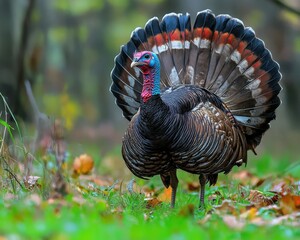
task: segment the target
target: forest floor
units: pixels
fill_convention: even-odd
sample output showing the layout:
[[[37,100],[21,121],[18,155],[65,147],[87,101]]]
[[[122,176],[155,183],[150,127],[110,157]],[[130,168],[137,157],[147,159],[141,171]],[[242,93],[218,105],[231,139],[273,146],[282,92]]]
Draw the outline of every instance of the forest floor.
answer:
[[[100,159],[93,159],[83,155],[75,160],[70,156],[59,172],[56,166],[56,159],[48,154],[33,164],[34,172],[25,179],[21,178],[26,168],[22,165],[1,155],[0,182],[0,239],[100,239],[104,237],[111,239],[250,239],[300,239],[300,160],[275,159],[268,155],[257,157],[250,159],[247,167],[236,168],[226,176],[221,173],[218,183],[214,186],[206,186],[206,209],[198,209],[199,200],[198,196],[199,186],[197,176],[178,171],[179,185],[175,209],[170,209],[170,189],[164,189],[159,177],[155,177],[148,181],[135,178],[135,180],[126,180],[113,176],[114,168],[122,160],[118,149],[107,156],[117,159],[110,170],[107,166],[105,171]]]

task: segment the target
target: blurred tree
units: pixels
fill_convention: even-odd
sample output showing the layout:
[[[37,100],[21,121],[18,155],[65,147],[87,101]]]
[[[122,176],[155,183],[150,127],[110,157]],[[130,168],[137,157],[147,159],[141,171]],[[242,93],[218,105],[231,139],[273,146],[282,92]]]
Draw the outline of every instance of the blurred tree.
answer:
[[[14,46],[14,36],[12,28],[14,22],[13,17],[13,1],[0,1],[0,36],[6,36],[1,38],[0,51],[0,90],[3,95],[7,98],[7,101],[10,106],[14,106],[14,94],[16,90],[15,79],[14,71],[16,67],[15,60],[14,55],[15,57]],[[1,102],[0,107],[0,112],[2,115],[4,110],[4,106]]]
[[[0,81],[0,87],[1,91],[6,98],[9,105],[15,115],[20,116],[24,118],[27,115],[22,104],[22,92],[24,92],[25,72],[25,53],[27,46],[29,30],[30,30],[30,20],[32,12],[34,8],[35,0],[29,0],[23,9],[21,3],[17,1],[0,1],[1,26],[0,29],[2,38],[2,43],[0,46],[0,66],[1,70]],[[19,25],[20,33],[18,38],[13,27]],[[21,8],[25,12],[21,15],[16,9]],[[18,16],[22,16],[20,23],[18,20]],[[0,111],[4,111],[1,105]]]

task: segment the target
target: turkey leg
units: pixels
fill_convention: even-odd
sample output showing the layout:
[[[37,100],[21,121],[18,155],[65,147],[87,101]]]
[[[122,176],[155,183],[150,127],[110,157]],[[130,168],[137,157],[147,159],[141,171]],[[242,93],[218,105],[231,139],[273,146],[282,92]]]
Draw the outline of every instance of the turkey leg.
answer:
[[[200,201],[199,208],[203,208],[205,207],[204,200],[205,192],[206,176],[204,174],[200,174],[199,178],[200,186],[200,190],[199,195]]]
[[[174,208],[176,199],[176,195],[178,183],[178,179],[177,177],[176,170],[172,170],[171,172],[170,170],[170,186],[172,187],[171,200],[171,208]]]

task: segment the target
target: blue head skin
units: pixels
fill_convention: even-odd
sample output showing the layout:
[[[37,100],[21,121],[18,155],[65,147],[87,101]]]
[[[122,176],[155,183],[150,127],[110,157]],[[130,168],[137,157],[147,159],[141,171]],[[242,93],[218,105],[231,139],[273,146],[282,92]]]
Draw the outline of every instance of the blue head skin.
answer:
[[[148,51],[144,51],[142,52],[138,52],[134,54],[134,58],[132,64],[131,62],[131,67],[138,67],[141,71],[143,75],[143,80],[144,78],[142,93],[141,95],[143,102],[147,102],[153,95],[159,95],[160,93],[160,63],[158,58],[156,54],[152,52]]]

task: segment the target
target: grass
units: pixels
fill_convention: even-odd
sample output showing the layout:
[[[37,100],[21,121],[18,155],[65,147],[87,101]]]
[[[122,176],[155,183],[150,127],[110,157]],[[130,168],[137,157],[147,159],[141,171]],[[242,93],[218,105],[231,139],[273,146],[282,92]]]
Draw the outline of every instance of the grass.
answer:
[[[145,222],[145,214],[150,214],[150,211],[140,207],[133,208],[130,206],[121,214],[107,214],[107,209],[100,203],[93,201],[82,206],[71,203],[67,206],[61,206],[54,204],[43,204],[39,206],[29,201],[20,200],[14,201],[10,207],[4,207],[2,201],[1,208],[0,219],[2,223],[0,227],[0,233],[10,239],[98,239],[102,237],[106,237],[112,239],[190,239],[194,238],[215,239],[241,239],[264,238],[267,236],[273,239],[284,239],[288,237],[290,240],[299,236],[300,230],[285,226],[265,227],[261,227],[253,225],[248,225],[241,230],[234,230],[226,226],[218,216],[213,217],[208,223],[202,225],[199,221],[200,218],[195,213],[195,216],[181,216],[177,210],[171,210],[166,206],[160,206],[151,210],[151,217]],[[139,204],[135,199],[128,199],[130,205],[134,205]]]
[[[179,173],[180,185],[178,191],[177,205],[175,209],[170,209],[167,202],[150,207],[145,202],[143,194],[137,193],[131,194],[126,191],[121,193],[118,189],[99,186],[87,187],[84,182],[70,180],[72,190],[70,194],[60,199],[43,199],[41,191],[37,188],[31,191],[19,189],[17,195],[5,188],[1,187],[0,194],[0,235],[4,239],[99,239],[104,237],[111,239],[191,239],[195,238],[208,239],[262,239],[267,237],[271,239],[296,239],[300,234],[300,229],[285,224],[272,226],[260,226],[250,223],[241,228],[233,228],[224,223],[223,215],[211,214],[209,220],[205,220],[213,206],[222,202],[221,198],[212,202],[207,199],[217,191],[225,200],[236,194],[238,204],[243,204],[248,202],[239,195],[239,182],[232,180],[230,176],[221,176],[220,183],[213,187],[207,187],[206,198],[207,206],[206,210],[190,210],[191,206],[198,206],[198,193],[187,191],[184,186],[186,182],[192,181],[197,177],[181,172]],[[255,175],[262,176],[271,175],[275,176],[290,175],[294,174],[299,176],[300,168],[295,167],[289,168],[290,164],[283,161],[274,162],[270,156],[266,155],[254,163],[250,163],[248,168],[255,171]],[[149,181],[137,180],[139,187],[154,188],[161,192],[161,184],[157,176]],[[274,217],[270,211],[261,215],[265,218]],[[242,169],[234,169],[235,173]],[[265,191],[264,186],[260,189]],[[80,192],[75,190],[81,188]]]

